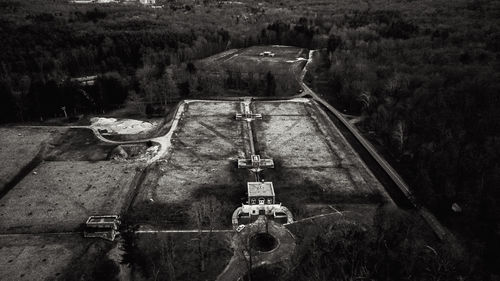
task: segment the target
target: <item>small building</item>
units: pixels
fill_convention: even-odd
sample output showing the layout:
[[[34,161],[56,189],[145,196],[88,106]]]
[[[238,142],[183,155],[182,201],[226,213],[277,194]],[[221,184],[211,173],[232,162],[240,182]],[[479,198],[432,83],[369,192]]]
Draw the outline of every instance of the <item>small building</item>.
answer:
[[[260,216],[265,216],[269,219],[273,219],[275,222],[284,223],[290,223],[293,221],[293,217],[290,211],[279,203],[276,203],[274,190],[272,182],[247,182],[248,200],[247,204],[243,204],[233,212],[232,222],[235,227],[242,224],[248,224],[255,220]]]
[[[94,85],[96,80],[98,76],[96,75],[92,75],[90,76],[85,76],[81,77],[71,78],[70,81],[78,83],[81,85],[86,86],[90,86]]]
[[[118,228],[121,222],[118,215],[103,215],[101,216],[90,216],[87,220],[85,224],[84,237],[91,238],[102,238],[108,240],[113,241],[118,233]]]
[[[154,5],[156,4],[156,0],[139,0],[141,4],[146,5]]]
[[[238,159],[238,168],[246,168],[252,170],[253,172],[257,172],[261,171],[266,168],[274,168],[274,163],[273,159],[263,159],[258,155],[251,155],[251,159]]]
[[[269,204],[267,205],[275,204],[275,195],[273,186],[272,182],[247,182],[248,200],[249,205],[260,205]]]
[[[276,55],[270,51],[265,51],[260,53],[259,52],[259,56],[262,56],[273,57]]]

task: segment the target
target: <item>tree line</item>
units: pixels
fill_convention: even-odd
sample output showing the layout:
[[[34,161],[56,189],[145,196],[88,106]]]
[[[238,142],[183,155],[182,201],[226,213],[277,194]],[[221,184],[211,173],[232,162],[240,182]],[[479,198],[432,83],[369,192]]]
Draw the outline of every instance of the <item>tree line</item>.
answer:
[[[101,112],[115,108],[125,101],[128,95],[139,95],[146,103],[163,105],[210,89],[212,85],[202,71],[188,71],[189,77],[183,74],[187,63],[219,52],[229,48],[247,47],[256,44],[291,44],[310,47],[315,31],[305,18],[300,18],[293,24],[278,21],[266,25],[261,29],[256,28],[254,33],[242,35],[225,28],[229,23],[225,22],[220,26],[208,26],[201,23],[187,29],[161,16],[136,19],[123,17],[137,11],[129,8],[96,7],[50,13],[44,12],[21,13],[14,9],[7,10],[13,15],[1,19],[0,37],[4,38],[0,61],[0,95],[1,107],[0,122],[40,120],[63,115],[62,107],[66,107],[70,115]],[[251,81],[249,86],[245,80],[233,75],[223,80],[221,86],[226,89],[249,89],[273,96],[277,88],[280,92],[287,91],[288,84],[276,78],[271,72],[264,79]],[[93,86],[73,84],[71,78],[98,75],[100,80]],[[245,28],[242,23],[236,28]]]
[[[495,265],[500,261],[498,239],[500,234],[498,230],[500,194],[498,187],[500,183],[500,139],[498,133],[500,129],[500,75],[500,57],[498,19],[484,10],[475,9],[474,6],[465,5],[457,8],[455,16],[437,18],[430,16],[419,21],[406,19],[399,11],[364,11],[345,16],[343,21],[339,21],[329,36],[326,49],[317,54],[315,69],[307,78],[312,86],[340,110],[348,114],[359,115],[356,125],[387,157],[408,182],[421,204],[428,207],[467,244],[473,255],[483,261],[474,270],[499,272]],[[425,21],[442,22],[432,26]]]

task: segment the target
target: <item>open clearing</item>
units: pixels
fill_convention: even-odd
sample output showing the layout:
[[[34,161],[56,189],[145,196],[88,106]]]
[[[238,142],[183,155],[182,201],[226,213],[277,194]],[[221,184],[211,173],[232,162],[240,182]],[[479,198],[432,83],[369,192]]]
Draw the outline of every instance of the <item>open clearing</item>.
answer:
[[[27,166],[39,153],[42,148],[48,142],[61,134],[66,130],[62,129],[30,128],[0,128],[0,157],[3,163],[0,167],[0,192],[4,189],[5,185],[15,177],[23,167]]]
[[[214,195],[235,207],[240,203],[241,197],[244,197],[248,172],[236,168],[236,160],[248,154],[249,148],[243,122],[235,121],[234,114],[240,111],[240,102],[203,102],[193,101],[187,103],[185,110],[172,137],[170,149],[164,160],[159,162],[153,171],[148,173],[143,183],[144,187],[134,203],[134,211],[138,212],[146,204],[176,204],[183,208],[187,208],[197,198]],[[229,219],[234,208],[226,215]]]
[[[297,99],[269,101],[255,100],[250,103],[251,112],[262,114],[263,119],[251,121],[252,139],[246,121],[235,121],[235,113],[243,113],[243,101],[212,101],[190,100],[186,101],[165,153],[143,173],[146,162],[133,160],[104,161],[116,145],[99,141],[89,129],[79,128],[53,132],[42,131],[39,139],[50,140],[45,159],[0,199],[0,234],[12,234],[21,233],[34,235],[0,235],[0,251],[3,255],[0,266],[10,279],[16,279],[17,272],[29,272],[19,278],[33,279],[35,268],[50,260],[41,276],[48,279],[61,277],[49,275],[59,273],[79,256],[87,258],[88,254],[83,245],[75,246],[66,240],[54,241],[52,233],[40,238],[41,232],[76,232],[90,215],[114,214],[126,214],[125,220],[133,224],[158,225],[165,229],[195,228],[188,213],[192,203],[208,196],[213,196],[223,203],[221,214],[223,218],[221,228],[230,228],[233,210],[246,201],[246,182],[255,180],[254,175],[245,169],[237,169],[237,159],[250,158],[252,141],[258,154],[275,160],[275,168],[266,170],[261,174],[265,179],[274,183],[277,201],[289,207],[297,220],[324,214],[334,214],[316,218],[314,222],[326,222],[352,218],[357,222],[369,224],[379,202],[390,200],[382,187],[317,104],[309,99]],[[179,240],[178,249],[187,248],[181,264],[188,264],[190,268],[196,268],[197,261],[195,247],[191,247],[192,236],[181,235],[188,240]],[[155,251],[149,248],[160,236],[141,236],[139,240],[140,251],[146,256]],[[213,249],[214,256],[222,254],[228,257],[217,264],[211,275],[216,276],[225,265],[230,256],[226,245]],[[28,142],[32,156],[38,153],[40,143]],[[200,278],[187,272],[181,278]],[[42,244],[46,245],[47,257],[40,251]],[[143,150],[122,145],[131,152]],[[11,236],[23,237],[18,243]]]
[[[301,48],[288,46],[254,46],[248,48],[232,51],[225,52],[224,55],[219,54],[212,57],[209,57],[200,61],[201,65],[209,67],[217,66],[223,68],[218,71],[225,70],[260,73],[266,73],[269,71],[276,75],[284,74],[289,72],[296,73],[300,72],[307,59],[307,51]],[[259,54],[268,50],[276,55],[274,57],[266,56],[260,56]]]
[[[239,90],[242,95],[258,95],[252,87],[257,87],[265,88],[269,80],[268,73],[270,73],[275,80],[276,84],[276,90],[275,95],[280,96],[287,96],[294,95],[301,89],[298,79],[299,75],[307,61],[308,54],[306,50],[298,47],[282,46],[272,45],[274,46],[256,46],[243,49],[231,50],[225,52],[196,62],[197,67],[205,72],[209,73],[210,79],[222,83],[236,82],[237,85],[228,86],[232,90]],[[259,56],[266,51],[272,52],[275,56]],[[223,91],[216,94],[223,95]]]
[[[71,269],[72,264],[83,258],[83,264],[92,264],[92,239],[75,245],[65,237],[55,241],[54,234],[41,235],[45,232],[76,232],[90,215],[125,214],[124,221],[132,224],[160,226],[164,229],[196,228],[188,213],[192,204],[207,196],[213,196],[223,203],[220,228],[230,228],[232,211],[247,200],[247,181],[255,181],[254,175],[247,170],[237,168],[237,159],[250,158],[252,141],[258,154],[275,160],[275,168],[265,170],[261,176],[274,183],[277,201],[288,206],[297,220],[315,216],[314,220],[298,222],[303,224],[351,219],[359,223],[369,224],[379,202],[391,202],[384,190],[319,106],[309,98],[270,101],[254,100],[249,104],[252,112],[262,114],[263,119],[251,121],[252,137],[247,122],[235,120],[235,113],[243,113],[243,101],[214,101],[186,100],[169,145],[165,144],[165,153],[143,173],[146,163],[142,161],[129,160],[105,161],[116,144],[102,142],[88,129],[68,129],[50,142],[45,159],[0,199],[0,234],[13,234],[20,233],[33,235],[0,235],[0,269],[6,272],[6,280],[35,279],[36,267],[44,267],[40,274],[42,279],[63,279]],[[179,278],[193,280],[206,279],[193,269],[199,265],[194,242],[197,234],[183,234],[175,239],[178,259],[175,264]],[[214,263],[209,275],[212,279],[221,272],[231,257],[231,252],[225,238],[230,233],[223,233],[209,255],[224,257]],[[155,256],[168,234],[144,235],[135,237],[141,255],[145,257]],[[146,147],[136,148],[123,145],[124,149],[141,154]],[[37,154],[36,144],[31,144],[33,154]],[[79,233],[64,236],[78,236],[77,241],[83,239]],[[50,139],[53,135],[46,133],[40,136]],[[19,242],[12,238],[20,236]]]
[[[298,99],[290,101],[258,101],[253,103],[256,112],[263,114],[263,120],[255,123],[258,146],[261,154],[274,158],[277,164],[277,169],[266,171],[267,178],[275,183],[277,195],[285,204],[287,200],[279,190],[288,189],[295,194],[305,194],[318,195],[317,201],[324,199],[335,202],[350,202],[355,198],[363,203],[370,200],[363,200],[379,193],[388,199],[383,188],[361,161],[357,155],[319,107],[310,100],[302,99]]]
[[[137,165],[120,162],[105,162],[67,161],[44,162],[25,178],[0,200],[0,232],[7,233],[52,232],[75,231],[90,215],[109,214],[119,214],[128,199],[130,190],[134,188],[133,184]]]
[[[50,146],[45,158],[52,161],[99,161],[106,160],[110,152],[117,144],[107,143],[103,142],[96,137],[91,129],[85,128],[72,128],[67,131]]]
[[[391,201],[383,188],[336,129],[321,109],[309,99],[295,99],[287,101],[254,101],[251,105],[254,112],[263,114],[263,120],[252,121],[256,149],[261,156],[273,158],[276,164],[275,168],[264,171],[265,179],[274,182],[277,200],[285,205],[291,205],[293,211],[299,211],[304,215],[313,215],[326,212],[319,208],[306,208],[306,204],[314,203],[335,204],[377,204],[381,201]],[[235,121],[234,114],[241,111],[241,102],[221,101],[188,101],[177,128],[173,133],[172,144],[168,153],[147,175],[140,193],[136,198],[133,212],[139,213],[140,220],[152,223],[167,222],[173,223],[180,222],[186,223],[187,217],[186,212],[190,205],[201,197],[213,195],[225,204],[235,207],[246,201],[246,182],[255,180],[245,169],[237,169],[237,158],[250,158],[249,134],[246,128],[246,121]],[[146,213],[156,208],[168,207],[168,211],[159,216]],[[354,206],[346,209],[358,209],[362,212],[367,209]],[[231,215],[232,208],[228,208],[227,217]]]

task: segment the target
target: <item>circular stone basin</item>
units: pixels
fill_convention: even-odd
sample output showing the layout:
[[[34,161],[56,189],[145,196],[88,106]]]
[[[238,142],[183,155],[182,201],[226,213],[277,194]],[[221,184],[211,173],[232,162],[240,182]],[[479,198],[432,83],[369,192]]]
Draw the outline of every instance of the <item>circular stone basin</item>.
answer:
[[[268,233],[258,233],[256,234],[250,238],[250,247],[255,250],[262,252],[268,252],[274,249],[278,246],[278,242],[276,238],[270,234]]]

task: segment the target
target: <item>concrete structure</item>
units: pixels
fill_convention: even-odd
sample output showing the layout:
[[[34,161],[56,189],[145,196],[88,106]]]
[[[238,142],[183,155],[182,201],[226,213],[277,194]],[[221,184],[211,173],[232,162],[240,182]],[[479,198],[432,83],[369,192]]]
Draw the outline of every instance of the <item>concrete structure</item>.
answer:
[[[245,109],[244,113],[236,113],[235,115],[235,119],[238,120],[243,120],[250,121],[258,119],[262,119],[262,115],[257,113],[252,113],[252,111],[250,109],[246,108]]]
[[[251,159],[238,159],[238,168],[245,168],[249,169],[254,172],[259,172],[263,170],[265,168],[274,168],[274,163],[273,159],[262,159],[261,160],[260,155],[253,155],[252,154]]]
[[[257,205],[242,204],[242,206],[237,208],[233,213],[232,220],[233,227],[238,227],[239,225],[251,223],[256,220],[260,216],[264,216],[277,222],[282,224],[289,223],[293,223],[293,217],[290,211],[284,206],[280,204],[255,204]]]
[[[70,81],[79,83],[81,85],[89,86],[94,85],[96,78],[97,80],[97,75],[91,75],[93,76],[88,76],[72,78],[71,77]],[[88,0],[75,0],[78,1],[83,1],[81,2],[74,2],[77,3],[90,3],[95,1],[93,0],[90,2],[85,2]]]
[[[118,233],[118,227],[120,224],[119,216],[115,215],[106,215],[102,216],[90,216],[86,222],[85,226],[84,237],[91,238],[102,238],[108,240],[113,241]]]
[[[275,54],[269,51],[266,51],[259,53],[259,56],[263,56],[274,57],[275,55]]]
[[[275,195],[273,186],[272,182],[247,182],[248,200],[249,205],[270,205],[275,203]]]
[[[290,223],[294,221],[291,212],[286,207],[276,203],[274,190],[272,182],[247,182],[248,198],[248,202],[235,210],[233,214],[232,222],[234,227],[236,227],[242,224],[247,224],[256,220],[259,216],[263,216],[281,223]]]

